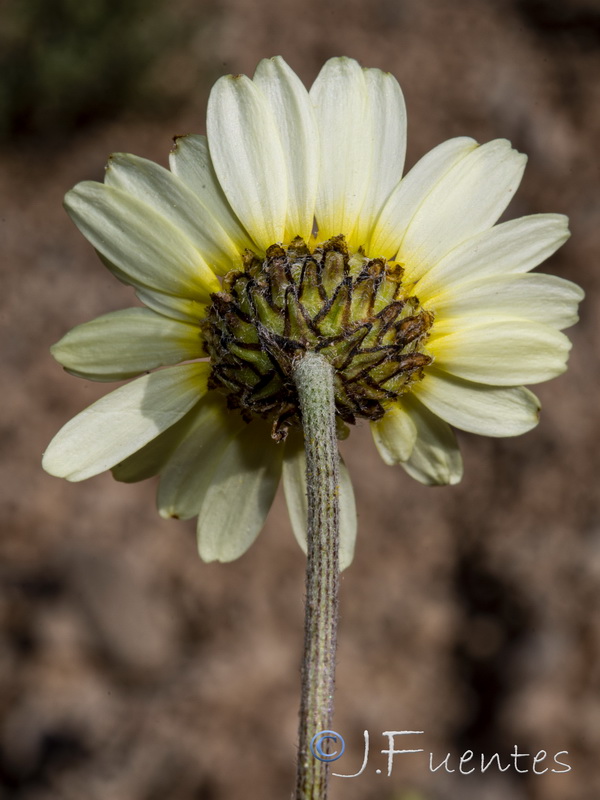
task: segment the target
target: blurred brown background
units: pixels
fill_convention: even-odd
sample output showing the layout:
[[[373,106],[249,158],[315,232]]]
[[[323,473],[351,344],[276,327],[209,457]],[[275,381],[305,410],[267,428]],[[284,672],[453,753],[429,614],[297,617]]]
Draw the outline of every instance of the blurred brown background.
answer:
[[[0,794],[12,800],[220,800],[289,798],[293,784],[303,607],[303,563],[279,496],[266,528],[248,554],[233,565],[203,565],[196,556],[193,523],[165,522],[154,513],[154,481],[132,486],[117,484],[107,474],[75,486],[43,474],[39,464],[44,445],[64,422],[108,389],[63,374],[47,348],[75,324],[131,304],[132,293],[109,275],[60,207],[63,194],[80,179],[100,179],[110,151],[133,152],[166,164],[171,135],[203,131],[210,84],[223,72],[252,72],[259,58],[281,53],[309,85],[327,57],[344,53],[396,74],[404,89],[409,113],[408,165],[449,136],[506,137],[529,156],[529,168],[508,216],[549,211],[569,214],[573,238],[543,269],[578,281],[587,291],[568,374],[538,389],[545,408],[538,429],[518,439],[494,440],[461,435],[466,475],[459,487],[427,490],[379,460],[366,428],[354,430],[344,452],[355,482],[360,528],[355,564],[344,574],[335,727],[346,738],[347,750],[334,771],[353,774],[361,766],[364,729],[371,735],[371,759],[360,778],[332,778],[332,800],[595,800],[600,794],[600,557],[598,365],[598,142],[600,138],[600,3],[596,0],[304,0],[145,0],[7,0],[0,12],[0,130],[2,393],[2,533],[0,543]],[[562,750],[571,772],[533,774],[531,757],[503,772],[429,772],[428,752],[437,764],[450,752],[454,770],[465,749],[509,759],[516,744],[520,753],[549,753],[539,772]],[[396,747],[423,747],[426,754],[396,756],[392,777],[385,776],[384,730],[424,730]]]

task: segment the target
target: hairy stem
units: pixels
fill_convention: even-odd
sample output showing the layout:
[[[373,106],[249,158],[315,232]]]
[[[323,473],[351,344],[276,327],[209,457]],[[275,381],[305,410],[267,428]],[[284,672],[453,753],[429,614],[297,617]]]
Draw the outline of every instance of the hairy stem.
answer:
[[[317,733],[332,728],[339,576],[339,463],[335,419],[333,368],[323,357],[315,353],[308,353],[299,363],[294,374],[302,416],[307,466],[308,510],[305,635],[303,656],[296,800],[325,800],[327,795],[328,763],[315,757],[311,751],[311,740]]]

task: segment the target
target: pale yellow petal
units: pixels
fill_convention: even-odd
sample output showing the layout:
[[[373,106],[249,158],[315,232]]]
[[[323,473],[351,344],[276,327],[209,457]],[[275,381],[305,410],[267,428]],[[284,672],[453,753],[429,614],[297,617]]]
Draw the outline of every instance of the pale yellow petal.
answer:
[[[44,454],[43,467],[48,473],[74,481],[84,480],[113,467],[143,447],[165,430],[176,423],[199,401],[206,391],[210,367],[207,363],[192,363],[168,368],[143,376],[103,397],[68,422],[53,439]]]

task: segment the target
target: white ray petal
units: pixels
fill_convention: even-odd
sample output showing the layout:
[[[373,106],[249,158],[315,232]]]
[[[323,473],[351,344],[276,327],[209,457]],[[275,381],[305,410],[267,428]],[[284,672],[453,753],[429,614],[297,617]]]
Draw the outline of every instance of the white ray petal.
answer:
[[[178,320],[192,324],[197,324],[206,316],[207,308],[207,304],[186,298],[178,297],[151,290],[144,287],[136,287],[136,295],[143,304],[156,313],[173,320]]]
[[[244,428],[245,424],[239,414],[228,412],[222,397],[210,392],[205,397],[190,429],[162,472],[158,490],[157,501],[159,513],[166,518],[172,517],[187,519],[198,514],[219,464],[236,435]]]
[[[91,380],[110,381],[127,379],[156,368],[203,357],[202,344],[203,338],[199,327],[164,318],[147,309],[131,308],[112,312],[75,327],[50,349],[55,359],[71,373]]]
[[[524,387],[511,387],[501,388],[470,382],[444,372],[433,367],[429,367],[423,380],[415,386],[414,395],[431,411],[457,428],[474,433],[489,436],[499,437],[519,435],[528,431],[537,425],[539,420],[540,404],[535,395]]]
[[[407,280],[416,281],[434,264],[458,245],[494,225],[512,198],[519,185],[525,167],[526,157],[511,148],[507,140],[494,140],[473,150],[462,159],[435,185],[411,220],[398,252],[397,259],[406,266]]]
[[[320,177],[316,208],[316,216],[319,229],[319,241],[341,234],[350,237],[358,220],[366,195],[367,188],[371,175],[372,130],[369,111],[369,101],[364,73],[358,63],[352,59],[341,57],[327,60],[310,90],[310,96],[314,105],[319,133],[320,151]]]
[[[131,483],[145,480],[156,475],[161,472],[187,433],[196,418],[203,403],[202,399],[186,415],[143,447],[111,468],[112,476],[120,482]]]
[[[216,276],[203,259],[198,251],[180,229],[159,213],[125,192],[96,182],[82,182],[65,196],[65,207],[76,225],[97,250],[137,285],[189,298],[208,303],[211,292],[219,291],[220,285]]]
[[[426,272],[418,283],[415,289],[422,302],[443,292],[448,288],[467,280],[501,275],[526,273],[541,263],[555,252],[569,237],[568,218],[558,214],[536,214],[501,223],[467,240],[452,250]]]
[[[458,163],[477,147],[477,143],[472,139],[467,137],[459,137],[444,142],[436,147],[419,160],[391,193],[382,210],[373,229],[367,251],[372,257],[394,258],[401,244],[409,224],[429,194],[444,176]]]
[[[371,432],[380,455],[386,464],[393,465],[408,460],[412,454],[417,436],[417,429],[410,411],[400,403],[388,407],[382,419],[371,424]]]
[[[177,176],[152,161],[128,154],[115,153],[110,157],[105,174],[105,184],[124,191],[148,205],[182,231],[202,255],[203,259],[216,274],[223,275],[235,267],[241,268],[240,250],[218,222],[216,217],[202,203],[197,195]]]
[[[368,115],[372,129],[370,178],[367,185],[365,198],[353,236],[353,243],[356,247],[368,245],[373,229],[385,202],[402,177],[406,151],[406,109],[402,92],[398,83],[393,76],[378,69],[364,69],[364,73],[368,100]]]
[[[444,371],[473,382],[502,386],[512,386],[538,383],[560,375],[566,368],[566,363],[571,344],[565,335],[544,324],[516,319],[494,319],[482,314],[481,316],[434,323],[431,336],[427,344],[428,350],[434,357],[436,366]]]
[[[221,187],[213,166],[206,137],[194,134],[176,137],[174,145],[169,157],[170,170],[181,179],[196,195],[204,207],[208,209],[228,236],[236,245],[240,253],[247,248],[257,250],[257,246],[253,242],[233,211]]]
[[[461,481],[463,470],[462,459],[454,433],[446,422],[431,412],[412,396],[407,396],[402,402],[412,419],[418,432],[410,458],[400,464],[411,477],[426,485],[454,485]]]
[[[460,318],[464,319],[474,316],[492,315],[524,319],[545,324],[560,330],[576,323],[578,319],[577,308],[585,293],[575,283],[550,275],[534,273],[485,277],[452,285],[438,296],[427,301],[427,308],[432,310],[438,318],[445,320]]]
[[[280,138],[287,167],[288,197],[285,240],[290,241],[297,235],[308,241],[312,232],[319,173],[319,154],[317,125],[308,93],[300,80],[280,56],[262,60],[258,66],[253,79],[266,98],[273,112]]]
[[[251,545],[263,526],[275,495],[281,474],[283,447],[277,444],[270,438],[268,426],[255,422],[246,427],[229,445],[218,465],[212,481],[204,497],[199,513],[197,530],[199,555],[206,562],[214,561],[229,562],[241,556]]]
[[[272,111],[263,93],[248,77],[227,75],[219,79],[211,91],[207,112],[207,128],[210,153],[216,174],[232,208],[255,242],[264,250],[272,244],[284,241],[288,201],[287,168],[277,125]]]
[[[141,377],[100,399],[68,422],[53,439],[44,454],[43,467],[50,474],[73,481],[83,480],[111,468],[140,449],[165,430],[180,420],[205,394],[210,367],[207,363],[195,363],[167,368]]]

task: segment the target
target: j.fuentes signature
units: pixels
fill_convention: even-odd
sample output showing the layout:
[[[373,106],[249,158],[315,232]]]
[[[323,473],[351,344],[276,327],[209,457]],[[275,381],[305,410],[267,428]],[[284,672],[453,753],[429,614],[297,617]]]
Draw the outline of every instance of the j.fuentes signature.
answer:
[[[512,752],[501,755],[497,753],[489,755],[468,750],[458,756],[448,753],[443,757],[437,756],[430,751],[427,755],[428,768],[431,773],[442,769],[449,773],[472,774],[476,772],[482,774],[490,770],[505,772],[511,769],[521,774],[530,773],[541,775],[549,771],[557,774],[569,772],[572,768],[565,759],[569,751],[563,750],[551,755],[543,749],[534,754],[522,752],[516,744]],[[311,751],[314,757],[322,761],[329,762],[337,761],[344,753],[345,745],[343,737],[335,731],[325,730],[317,733],[313,738],[311,744]],[[423,735],[424,731],[403,730],[405,731],[383,731],[381,735],[387,738],[387,747],[378,751],[387,757],[387,777],[392,775],[394,760],[396,756],[411,754],[425,754],[425,749],[410,747],[405,748],[397,747],[400,743],[396,737],[411,737]],[[332,773],[335,777],[354,778],[364,774],[369,761],[369,731],[364,730],[364,753],[362,765],[358,771],[352,774]],[[383,769],[377,768],[375,774],[381,774]],[[414,740],[408,740],[407,745],[414,744]]]

